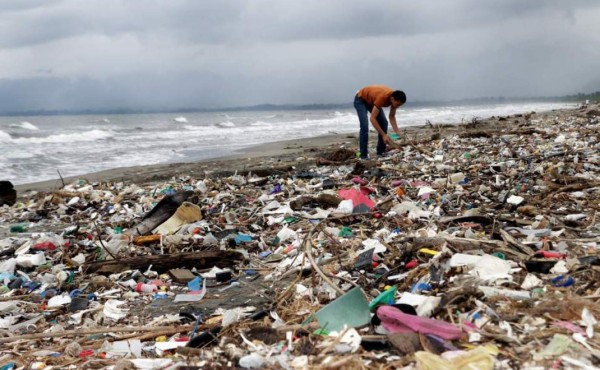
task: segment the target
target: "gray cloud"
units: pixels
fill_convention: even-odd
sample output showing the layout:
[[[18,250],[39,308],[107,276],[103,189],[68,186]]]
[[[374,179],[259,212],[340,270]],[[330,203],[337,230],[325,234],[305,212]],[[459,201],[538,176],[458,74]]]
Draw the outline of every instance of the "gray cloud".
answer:
[[[557,95],[599,89],[600,73],[595,66],[600,58],[600,4],[593,0],[549,1],[495,0],[407,1],[309,0],[298,2],[269,0],[204,2],[179,0],[113,1],[4,1],[0,6],[0,110],[113,108],[156,109],[184,107],[216,107],[270,103],[333,103],[349,101],[354,91],[365,84],[381,83],[406,90],[410,99],[426,100],[489,96],[516,96]]]

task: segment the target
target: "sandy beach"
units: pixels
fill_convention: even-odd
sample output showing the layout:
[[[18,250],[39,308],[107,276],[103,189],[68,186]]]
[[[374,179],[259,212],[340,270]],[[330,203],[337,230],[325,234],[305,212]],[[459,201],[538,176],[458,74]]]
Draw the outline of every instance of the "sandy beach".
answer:
[[[0,1],[0,285],[0,370],[222,370],[226,369],[343,370],[600,370],[600,194],[600,1],[385,1],[375,4],[361,0],[285,2],[281,1],[60,1]],[[379,144],[379,132],[389,135]]]

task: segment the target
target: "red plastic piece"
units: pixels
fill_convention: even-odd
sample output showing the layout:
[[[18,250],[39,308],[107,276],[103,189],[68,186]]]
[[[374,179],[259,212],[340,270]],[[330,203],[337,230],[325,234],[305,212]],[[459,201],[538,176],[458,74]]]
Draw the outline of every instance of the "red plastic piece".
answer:
[[[33,250],[45,250],[43,251],[50,250],[56,250],[57,248],[57,246],[53,243],[50,241],[44,241],[46,242],[42,242],[34,244],[32,247]]]
[[[411,269],[419,265],[419,264],[418,260],[414,259],[413,259],[404,266],[408,269]]]

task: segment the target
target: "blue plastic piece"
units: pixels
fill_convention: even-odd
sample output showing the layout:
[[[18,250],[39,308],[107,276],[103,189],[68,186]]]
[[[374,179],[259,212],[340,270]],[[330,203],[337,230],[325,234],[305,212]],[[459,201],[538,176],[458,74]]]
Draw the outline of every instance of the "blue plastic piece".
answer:
[[[566,275],[561,275],[551,279],[552,284],[556,287],[567,287],[571,286],[575,283],[575,279],[573,277]]]
[[[259,254],[259,258],[263,259],[269,256],[272,252],[270,251],[264,251],[260,253]]]
[[[11,370],[15,369],[16,365],[16,363],[14,362],[10,362],[0,367],[0,370]]]
[[[235,236],[234,239],[237,245],[238,244],[243,243],[247,243],[252,242],[252,237],[248,235],[244,234],[239,234]]]
[[[432,290],[432,286],[430,284],[424,283],[416,283],[411,289],[411,293],[417,293],[423,291],[430,291]]]
[[[49,289],[44,291],[39,295],[43,298],[46,298],[50,293],[53,296],[59,293],[58,292],[56,289]]]
[[[195,278],[187,283],[188,289],[190,289],[190,291],[198,291],[202,289],[202,278],[200,277],[195,277]]]
[[[23,288],[27,288],[27,292],[30,293],[32,292],[41,286],[41,283],[32,281],[26,281],[22,286]]]

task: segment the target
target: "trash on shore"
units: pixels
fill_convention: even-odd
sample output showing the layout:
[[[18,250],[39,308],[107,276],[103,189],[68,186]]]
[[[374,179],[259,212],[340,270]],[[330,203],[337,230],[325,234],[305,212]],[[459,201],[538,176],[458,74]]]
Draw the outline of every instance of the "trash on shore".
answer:
[[[600,225],[596,215],[600,202],[599,142],[597,105],[580,110],[525,114],[487,119],[487,126],[470,124],[446,134],[439,126],[423,139],[400,138],[385,158],[359,162],[347,148],[313,156],[311,168],[202,177],[178,176],[168,181],[145,184],[73,182],[53,192],[26,192],[13,199],[8,185],[1,187],[0,220],[0,356],[2,369],[91,368],[135,369],[220,368],[355,368],[464,369],[559,368],[593,369],[599,362],[598,326],[600,290]]]

